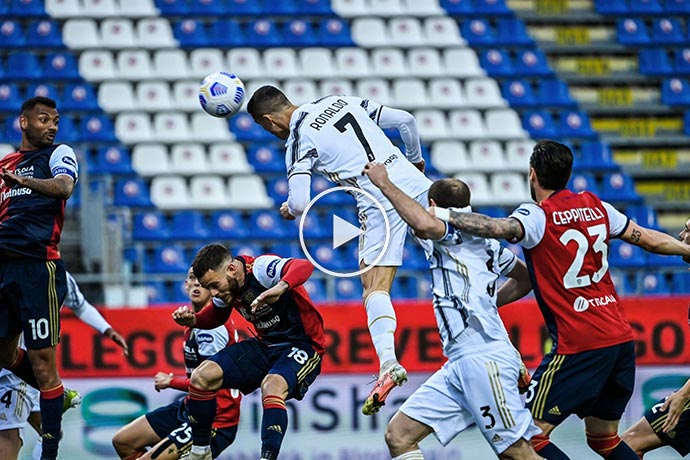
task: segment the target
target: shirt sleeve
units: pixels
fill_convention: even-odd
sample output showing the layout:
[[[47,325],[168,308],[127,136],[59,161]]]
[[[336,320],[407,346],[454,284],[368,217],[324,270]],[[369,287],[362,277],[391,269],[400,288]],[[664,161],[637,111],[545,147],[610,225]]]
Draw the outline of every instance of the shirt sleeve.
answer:
[[[544,211],[540,207],[533,203],[524,203],[517,208],[509,217],[518,220],[523,227],[524,235],[521,241],[511,241],[511,243],[520,243],[524,248],[529,249],[534,248],[544,237],[546,220]]]
[[[227,346],[229,339],[228,332],[225,326],[220,326],[214,329],[208,330],[195,329],[196,340],[198,344],[199,354],[206,357],[210,357]]]
[[[60,175],[67,175],[73,179],[76,184],[78,177],[78,166],[75,153],[71,147],[61,144],[53,151],[49,161],[49,165],[54,178]]]
[[[516,264],[518,259],[516,255],[502,245],[499,250],[498,259],[498,263],[501,275],[505,276],[513,270]]]
[[[75,315],[82,321],[101,333],[103,333],[108,329],[112,327],[96,308],[86,300],[74,279],[68,271],[67,276],[67,284],[68,290],[65,298],[64,305],[68,308],[74,311]]]
[[[286,166],[288,179],[294,175],[299,174],[304,174],[311,175],[314,162],[318,155],[315,142],[303,127],[304,120],[309,113],[303,112],[298,115],[297,120],[291,130],[291,133],[286,143]]]
[[[271,288],[281,281],[283,269],[290,259],[271,255],[264,255],[256,258],[254,261],[252,272],[261,285],[267,288]]]
[[[295,174],[288,178],[288,197],[287,201],[290,214],[296,217],[304,213],[305,210],[310,201],[311,195],[311,176],[307,174]]]
[[[609,231],[611,238],[618,238],[624,233],[628,226],[629,222],[629,218],[619,211],[613,206],[607,202],[602,201],[602,205],[603,205],[607,213],[610,227]]]

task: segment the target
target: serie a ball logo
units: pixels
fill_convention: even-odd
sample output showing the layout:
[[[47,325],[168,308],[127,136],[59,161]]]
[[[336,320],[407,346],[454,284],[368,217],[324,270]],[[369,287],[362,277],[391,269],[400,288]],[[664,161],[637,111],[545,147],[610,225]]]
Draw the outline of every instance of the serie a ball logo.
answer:
[[[224,118],[230,117],[239,111],[242,105],[245,94],[245,90],[243,82],[235,75],[231,73],[221,71],[210,74],[203,79],[199,91],[199,100],[202,108],[209,114],[215,117]]]

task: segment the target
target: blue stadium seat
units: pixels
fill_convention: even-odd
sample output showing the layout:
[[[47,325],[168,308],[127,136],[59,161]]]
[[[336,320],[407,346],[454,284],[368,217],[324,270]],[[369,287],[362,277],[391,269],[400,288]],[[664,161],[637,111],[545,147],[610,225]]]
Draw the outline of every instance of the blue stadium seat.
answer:
[[[60,115],[59,130],[56,136],[56,142],[72,143],[73,142],[81,141],[83,137],[79,130],[73,117],[69,114],[64,114]]]
[[[322,303],[327,301],[327,291],[326,287],[325,280],[320,278],[309,278],[303,285],[310,297],[313,302],[318,302]]]
[[[188,294],[185,290],[183,277],[181,276],[179,281],[173,281],[168,287],[167,293],[168,297],[168,302],[176,303],[179,305],[184,305],[189,303],[189,298]]]
[[[690,135],[690,110],[686,110],[684,114],[684,132],[686,135]]]
[[[0,45],[3,49],[14,48],[23,48],[26,43],[24,31],[20,23],[10,19],[5,19],[0,26]]]
[[[260,48],[273,47],[281,46],[282,41],[282,37],[274,21],[265,19],[258,19],[248,23],[245,36],[246,36],[247,45]]]
[[[42,71],[42,66],[38,57],[35,53],[21,51],[23,52],[14,52],[9,54],[7,61],[6,73],[5,74],[7,78],[18,80],[30,80],[43,78]]]
[[[272,2],[270,5],[272,15],[281,16],[294,16],[297,10],[295,4],[293,0],[282,0],[278,2]]]
[[[605,143],[597,141],[585,141],[580,146],[580,158],[578,164],[578,168],[593,171],[611,171],[618,170],[619,166],[613,161],[610,146]]]
[[[618,239],[612,239],[609,243],[609,259],[610,266],[618,268],[633,268],[644,267],[646,264],[646,255],[645,251],[638,247]]]
[[[336,299],[342,301],[361,301],[362,289],[361,282],[355,278],[338,278],[335,282]]]
[[[320,244],[314,244],[307,241],[307,249],[314,260],[323,267],[329,270],[337,271],[345,269],[344,262],[345,259],[338,250],[333,250],[331,242]]]
[[[661,267],[659,268],[677,267],[681,268],[683,267],[687,268],[687,264],[683,261],[681,257],[675,256],[669,256],[652,253],[647,253],[647,265],[651,267]]]
[[[642,202],[642,198],[635,190],[634,182],[631,176],[625,173],[616,172],[605,174],[602,180],[602,191],[600,196],[602,200],[608,201],[614,203],[619,202],[634,203],[638,203]]]
[[[78,210],[81,206],[81,191],[82,187],[78,185],[78,186],[74,187],[72,195],[66,200],[65,207],[66,210]]]
[[[314,239],[315,238],[319,239],[329,237],[332,233],[332,219],[330,216],[322,217],[312,209],[309,213],[302,217],[303,223],[303,232],[304,238]]]
[[[114,190],[113,205],[117,206],[132,207],[152,207],[153,205],[150,198],[149,186],[141,179],[127,178],[129,179],[120,179],[115,184]]]
[[[259,210],[252,213],[249,219],[249,226],[253,238],[272,240],[281,239],[295,236],[296,228],[292,225],[285,225],[281,217],[276,210]]]
[[[162,16],[187,16],[189,13],[189,6],[187,0],[156,0],[155,5],[161,12]]]
[[[589,117],[587,113],[583,111],[567,111],[565,112],[561,112],[559,116],[558,131],[560,136],[568,138],[590,138],[596,136],[596,132],[592,129]]]
[[[472,4],[471,0],[440,0],[440,6],[445,9],[448,14],[452,16],[467,15],[472,15],[476,12]]]
[[[253,167],[256,173],[270,173],[285,172],[285,158],[283,153],[278,148],[273,145],[267,144],[253,144],[247,151],[247,158],[249,162]]]
[[[529,111],[522,114],[522,124],[524,129],[529,132],[531,137],[535,139],[553,138],[557,137],[557,133],[554,121],[550,113],[543,110],[541,111]]]
[[[393,281],[391,292],[391,296],[393,299],[404,300],[416,299],[416,280],[413,278],[401,276],[396,276]]]
[[[534,44],[534,40],[531,38],[523,21],[518,18],[502,18],[497,20],[497,30],[495,43],[507,46],[528,46]]]
[[[307,47],[317,45],[316,36],[311,23],[300,19],[296,19],[285,23],[282,28],[284,46],[295,47]]]
[[[149,305],[168,303],[170,301],[169,296],[168,288],[163,281],[147,281],[143,284],[146,291],[147,300]]]
[[[685,295],[690,294],[690,272],[684,272],[674,273],[672,277],[671,290],[673,294],[683,294]]]
[[[636,294],[635,286],[631,282],[630,277],[627,275],[626,271],[612,268],[609,272],[617,293],[621,296],[628,296]]]
[[[322,205],[331,205],[335,206],[342,205],[350,205],[354,204],[353,199],[344,192],[334,192],[325,195],[317,201],[317,206]],[[319,174],[313,174],[311,183],[312,197],[313,197],[326,190],[337,186],[337,184],[332,183]]]
[[[662,103],[672,106],[686,105],[690,105],[690,85],[687,79],[681,78],[673,78],[669,79],[664,79],[662,83],[661,94],[661,99]]]
[[[16,17],[19,16],[35,17],[38,16],[46,16],[43,4],[44,0],[10,0],[9,14]]]
[[[47,54],[45,58],[44,77],[51,80],[62,80],[79,79],[80,75],[78,71],[78,65],[72,53],[59,51]]]
[[[221,0],[189,0],[188,4],[190,16],[222,16],[227,14],[225,1]]]
[[[571,107],[575,106],[575,101],[570,97],[569,90],[567,83],[558,79],[540,79],[538,86],[539,101],[541,105],[555,107]]]
[[[187,273],[190,264],[187,260],[184,253],[184,248],[176,243],[169,245],[162,245],[154,249],[153,253],[150,257],[148,264],[144,264],[144,272],[151,273]]]
[[[505,80],[502,85],[502,96],[508,102],[511,107],[533,107],[537,105],[530,82],[526,80]]]
[[[471,46],[479,46],[494,45],[496,42],[495,32],[491,25],[486,20],[479,18],[467,19],[461,25],[460,29],[461,35],[467,42]]]
[[[262,6],[262,2],[255,1],[251,0],[228,0],[226,5],[228,12],[231,16],[237,15],[241,16],[246,15],[255,16],[260,15],[264,12]],[[271,13],[268,10],[267,13]]]
[[[403,259],[403,267],[406,268],[416,270],[424,270],[429,268],[424,251],[414,240],[414,238],[409,237],[404,246]]]
[[[170,237],[170,233],[169,226],[165,217],[160,211],[149,211],[135,214],[133,218],[132,229],[132,239],[136,240],[155,241],[167,241]]]
[[[281,177],[274,179],[267,181],[267,192],[269,197],[273,199],[274,203],[281,204],[287,200],[288,196],[288,183],[286,177]]]
[[[304,258],[305,256],[303,252],[299,243],[290,242],[288,243],[280,243],[272,244],[268,249],[268,253],[274,254],[284,258]]]
[[[674,70],[675,74],[690,75],[690,48],[686,47],[675,50],[674,55]]]
[[[209,41],[212,46],[229,48],[242,46],[245,42],[244,34],[238,22],[232,19],[221,19],[219,18],[212,22],[209,33]]]
[[[351,36],[350,27],[348,23],[338,18],[330,18],[319,22],[317,43],[321,46],[332,47],[355,46]]]
[[[481,67],[486,71],[489,76],[501,77],[502,76],[508,77],[514,75],[514,70],[508,53],[502,49],[489,49],[491,50],[486,50],[480,53],[479,60]]]
[[[16,83],[6,83],[0,85],[0,110],[3,111],[14,112],[12,113],[18,112],[21,105],[24,99],[24,97]]]
[[[642,273],[640,282],[642,294],[647,295],[670,295],[670,288],[663,274],[655,273]]]
[[[56,101],[58,109],[59,110],[63,109],[61,98],[58,93],[56,88],[53,84],[40,82],[38,83],[33,83],[28,86],[26,92],[26,97],[28,98],[37,96],[48,97]]]
[[[102,114],[100,115],[92,115],[81,118],[80,128],[81,140],[89,142],[113,142],[117,141],[114,131],[113,123],[107,115]]]
[[[542,51],[538,50],[527,49],[517,53],[513,66],[515,75],[527,77],[530,76],[537,76],[541,77],[554,75],[554,72],[550,69],[545,55]]]
[[[652,41],[657,44],[665,45],[680,44],[685,43],[685,36],[683,32],[682,26],[678,20],[674,18],[663,18],[654,20],[652,31]]]
[[[261,246],[255,243],[238,243],[232,245],[231,249],[233,256],[241,255],[245,255],[255,257],[259,256],[265,253],[265,252]]]
[[[95,160],[91,166],[90,173],[95,174],[122,175],[127,175],[135,173],[132,168],[130,152],[126,148],[119,146],[112,146],[108,147],[102,147],[97,150]]]
[[[3,136],[2,134],[3,143],[8,143],[18,145],[21,140],[22,135],[21,130],[19,124],[19,116],[10,116],[5,119],[3,130]],[[16,107],[14,110],[18,111]]]
[[[65,110],[82,111],[96,111],[100,109],[98,105],[98,100],[95,92],[93,86],[88,83],[82,82],[65,85],[61,97],[62,104],[61,108]]]
[[[617,20],[617,35],[619,43],[626,45],[646,45],[650,43],[650,38],[647,31],[647,28],[643,20],[639,18],[626,18]]]
[[[296,6],[296,10],[297,16],[301,17],[306,16],[329,15],[333,15],[333,12],[330,6],[330,0],[295,0]]]
[[[54,48],[63,47],[62,36],[59,26],[50,20],[39,20],[32,22],[28,25],[26,39],[26,45],[31,47],[42,48]]]
[[[9,7],[7,3],[5,2],[0,2],[0,16],[7,16],[9,9]]]
[[[670,59],[666,50],[662,48],[652,48],[648,49],[644,49],[639,51],[639,69],[642,74],[652,76],[665,76],[673,73],[673,68]]]
[[[594,176],[590,173],[576,173],[572,174],[568,183],[567,188],[577,193],[583,191],[589,191],[596,194],[599,194],[599,188],[596,180]]]
[[[665,9],[667,13],[674,14],[690,14],[690,0],[665,0],[664,5],[665,3]]]
[[[636,14],[644,15],[664,13],[663,5],[657,0],[629,0],[629,8],[631,13]]]
[[[507,6],[505,0],[474,0],[473,5],[476,13],[484,16],[495,15],[508,15],[512,14],[512,10]]]
[[[209,238],[217,240],[235,240],[248,238],[250,233],[242,216],[238,211],[230,211],[225,210],[221,211],[215,211],[211,216],[209,220]]]
[[[627,207],[625,211],[626,216],[638,223],[638,225],[658,230],[661,228],[658,222],[658,217],[654,207],[643,205],[633,205]]]
[[[190,48],[207,47],[210,43],[203,22],[192,19],[185,19],[175,24],[174,29],[175,38],[179,41],[180,46],[184,48]]]
[[[249,114],[245,112],[241,112],[229,119],[229,125],[230,129],[236,137],[237,140],[242,142],[247,141],[267,141],[276,140],[273,136],[256,123]]]
[[[595,11],[600,14],[606,15],[623,14],[629,13],[629,9],[626,0],[594,0]]]
[[[203,240],[209,238],[209,230],[206,218],[202,212],[194,210],[186,210],[175,212],[172,216],[170,227],[170,231],[172,239],[189,240]]]

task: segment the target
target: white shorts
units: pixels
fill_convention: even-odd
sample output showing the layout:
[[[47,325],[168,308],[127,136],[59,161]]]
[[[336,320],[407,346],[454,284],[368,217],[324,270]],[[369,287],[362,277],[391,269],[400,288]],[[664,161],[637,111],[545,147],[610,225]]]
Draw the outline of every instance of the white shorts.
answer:
[[[519,395],[517,384],[519,369],[519,364],[513,347],[508,342],[490,342],[475,353],[450,360],[407,399],[399,410],[407,416],[431,427],[440,443],[445,446],[457,435],[475,423],[496,454],[500,454],[521,438],[528,440],[542,431],[533,423],[531,413],[525,407]]]
[[[0,376],[0,430],[18,429],[20,437],[24,443],[24,429],[28,422],[28,418],[31,412],[40,412],[40,394],[38,390],[30,386],[13,374],[3,372]]]
[[[359,262],[368,265],[372,264],[381,251],[385,243],[386,235],[386,228],[382,213],[378,207],[373,206],[359,212],[359,221],[363,232],[360,236],[359,243]],[[390,234],[389,243],[385,253],[375,266],[402,266],[404,245],[408,230],[408,226],[395,209],[385,210],[390,226]],[[426,209],[429,205],[428,200],[428,192],[424,192],[414,199]]]

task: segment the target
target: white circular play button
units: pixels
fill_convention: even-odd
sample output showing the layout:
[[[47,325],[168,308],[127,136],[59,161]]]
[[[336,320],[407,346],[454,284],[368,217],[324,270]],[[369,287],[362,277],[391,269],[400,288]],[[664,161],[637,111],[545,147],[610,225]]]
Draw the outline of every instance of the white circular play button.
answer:
[[[322,191],[310,201],[300,219],[299,226],[299,234],[300,244],[305,255],[321,272],[337,277],[351,277],[361,275],[377,264],[383,257],[388,247],[390,238],[390,224],[384,208],[370,193],[359,188],[347,186],[339,186]],[[308,220],[308,214],[319,200],[332,193],[348,193],[352,195],[358,194],[362,195],[375,206],[382,215],[385,226],[385,237],[382,247],[370,265],[360,269],[358,260],[354,260],[349,263],[342,263],[341,271],[326,267],[318,261],[325,258],[319,256],[318,252],[329,252],[327,257],[336,258],[344,256],[356,259],[358,251],[343,251],[349,243],[356,238],[362,238],[364,231],[340,215],[338,208],[331,208],[329,218],[325,221],[325,225],[332,224],[332,237],[331,244],[326,247],[322,245],[310,245],[305,238],[305,224]],[[344,267],[358,267],[349,270]],[[334,251],[343,250],[339,255]]]

